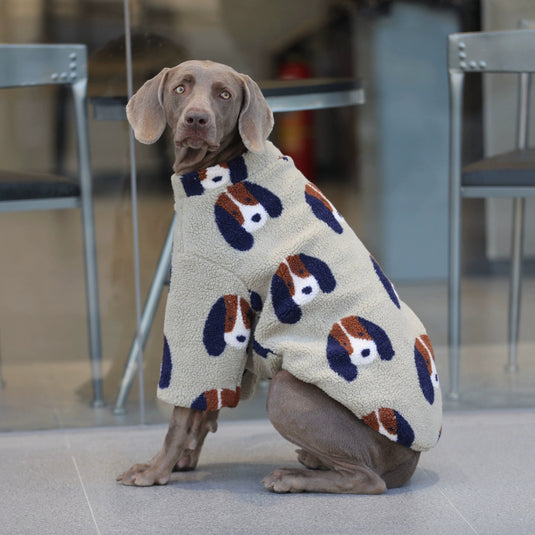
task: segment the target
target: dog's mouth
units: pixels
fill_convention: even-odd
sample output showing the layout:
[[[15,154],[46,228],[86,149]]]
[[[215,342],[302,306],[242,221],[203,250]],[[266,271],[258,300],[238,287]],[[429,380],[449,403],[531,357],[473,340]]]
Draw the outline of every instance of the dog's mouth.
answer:
[[[205,149],[208,151],[214,151],[219,148],[219,144],[213,144],[201,137],[192,135],[194,136],[189,136],[175,142],[175,145],[179,148],[189,148],[195,150]]]

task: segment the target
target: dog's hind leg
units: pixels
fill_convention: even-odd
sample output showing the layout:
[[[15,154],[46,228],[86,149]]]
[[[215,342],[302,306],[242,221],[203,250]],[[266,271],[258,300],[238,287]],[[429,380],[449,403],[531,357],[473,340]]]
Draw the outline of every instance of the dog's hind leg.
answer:
[[[314,492],[331,493],[374,494],[382,494],[386,489],[386,484],[378,475],[368,468],[362,466],[346,473],[334,470],[311,471],[303,469],[278,469],[269,475],[265,477],[263,481],[267,489],[280,493]]]
[[[328,396],[316,386],[302,382],[283,369],[272,379],[267,404],[270,421],[283,437],[302,448],[299,452],[299,461],[309,468],[324,468],[323,470],[281,469],[275,471],[264,479],[265,487],[276,492],[318,492],[379,494],[390,488],[402,485],[408,481],[415,469],[419,454],[382,436],[353,415],[349,410]]]

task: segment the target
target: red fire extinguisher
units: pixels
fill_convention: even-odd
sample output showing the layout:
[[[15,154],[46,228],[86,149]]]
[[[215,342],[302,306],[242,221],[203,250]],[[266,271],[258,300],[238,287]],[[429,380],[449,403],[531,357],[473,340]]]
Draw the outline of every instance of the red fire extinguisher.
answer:
[[[314,166],[313,149],[312,126],[313,117],[311,111],[296,111],[292,112],[281,113],[277,118],[278,130],[278,144],[281,151],[292,158],[296,166],[309,180],[314,181]],[[278,71],[278,78],[287,80],[296,79],[310,78],[312,74],[309,65],[301,59],[289,59],[282,64]]]

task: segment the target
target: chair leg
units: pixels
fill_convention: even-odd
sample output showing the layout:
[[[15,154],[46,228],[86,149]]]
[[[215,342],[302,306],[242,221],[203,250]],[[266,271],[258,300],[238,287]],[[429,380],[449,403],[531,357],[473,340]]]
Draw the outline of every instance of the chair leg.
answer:
[[[512,372],[518,370],[517,361],[517,351],[520,317],[521,295],[522,269],[524,228],[525,198],[514,198],[512,250],[511,263],[511,272],[509,298],[509,353],[508,362],[506,369]]]
[[[145,346],[156,310],[160,299],[161,293],[171,262],[173,234],[176,220],[176,212],[172,220],[169,231],[164,244],[157,267],[141,317],[140,332],[134,339],[131,347],[115,405],[113,409],[114,414],[120,415],[125,413],[124,405],[129,392],[138,367],[139,343],[143,347]]]
[[[460,218],[450,214],[449,233],[449,270],[448,293],[448,332],[449,354],[450,389],[448,397],[456,401],[459,397],[460,357],[460,339],[461,291],[460,287],[461,283],[461,222]],[[455,212],[458,207],[460,210],[461,200],[459,197],[452,203],[459,206],[450,208],[450,211]]]
[[[84,249],[85,273],[89,338],[89,346],[93,388],[93,396],[92,407],[97,408],[105,406],[103,398],[101,361],[102,357],[101,348],[100,315],[97,268],[96,243],[94,221],[89,144],[89,137],[87,121],[86,96],[87,80],[83,79],[72,85],[73,102],[75,109],[78,150],[79,169],[82,204],[82,222]]]
[[[4,388],[5,384],[3,380],[2,371],[2,366],[1,349],[1,344],[0,346],[0,390],[2,390]]]
[[[449,268],[448,289],[448,330],[450,386],[449,399],[459,399],[460,352],[461,278],[461,230],[462,226],[461,169],[461,138],[462,92],[464,81],[464,73],[450,73],[449,77],[450,99],[450,142],[449,165]]]
[[[97,267],[96,250],[94,226],[84,221],[84,248],[88,322],[89,344],[93,389],[93,397],[92,406],[96,408],[104,407],[105,403],[103,397],[101,359],[101,343],[100,320]],[[92,211],[92,203],[90,207],[82,207],[82,211]],[[86,214],[83,218],[89,217]]]

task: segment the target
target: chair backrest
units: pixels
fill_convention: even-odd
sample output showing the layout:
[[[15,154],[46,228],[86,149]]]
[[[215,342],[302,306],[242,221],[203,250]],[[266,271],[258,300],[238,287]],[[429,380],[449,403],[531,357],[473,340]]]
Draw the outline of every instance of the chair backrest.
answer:
[[[87,50],[85,45],[61,44],[37,45],[0,44],[0,88],[56,84],[73,84],[87,79]]]
[[[522,151],[528,147],[528,120],[530,103],[529,98],[532,72],[535,72],[535,30],[532,22],[522,20],[519,24],[520,30],[495,31],[452,34],[448,36],[448,65],[450,77],[462,77],[468,73],[519,73],[517,120],[517,134],[516,147]]]
[[[535,29],[521,29],[515,30],[450,34],[448,38],[448,64],[450,72],[501,72],[508,73],[535,72]]]
[[[8,44],[0,44],[0,89],[7,88],[66,84],[70,89],[73,97],[78,163],[77,178],[81,188],[81,197],[67,197],[55,196],[45,199],[29,199],[0,202],[0,211],[12,211],[51,208],[70,208],[87,202],[91,194],[91,181],[89,139],[87,119],[87,47],[82,44],[34,44],[30,45]]]

